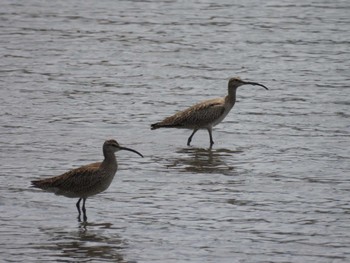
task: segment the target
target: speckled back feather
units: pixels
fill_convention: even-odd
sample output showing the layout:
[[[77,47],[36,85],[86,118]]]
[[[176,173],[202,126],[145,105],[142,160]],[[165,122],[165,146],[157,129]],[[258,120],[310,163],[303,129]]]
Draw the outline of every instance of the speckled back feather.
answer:
[[[69,197],[80,197],[85,196],[88,192],[91,196],[91,192],[94,189],[98,189],[97,184],[102,180],[103,175],[99,169],[101,162],[97,162],[74,169],[67,172],[61,175],[50,178],[39,180],[32,181],[32,185],[35,187],[40,188],[46,191],[54,193],[58,195],[63,195]]]
[[[187,128],[191,129],[199,127],[204,127],[211,124],[223,114],[225,110],[224,103],[224,98],[216,98],[218,99],[213,99],[198,103],[191,107],[177,113],[171,116],[166,118],[162,121],[151,125],[151,128],[154,129],[166,127],[169,128],[173,127],[174,128]]]

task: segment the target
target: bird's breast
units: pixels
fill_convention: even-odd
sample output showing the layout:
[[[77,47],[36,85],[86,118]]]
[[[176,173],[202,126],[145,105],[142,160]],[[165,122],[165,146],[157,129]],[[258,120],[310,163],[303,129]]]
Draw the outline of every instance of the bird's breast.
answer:
[[[232,108],[234,106],[227,106],[223,112],[218,118],[213,121],[211,125],[214,126],[215,126],[224,120],[224,119],[228,114]]]

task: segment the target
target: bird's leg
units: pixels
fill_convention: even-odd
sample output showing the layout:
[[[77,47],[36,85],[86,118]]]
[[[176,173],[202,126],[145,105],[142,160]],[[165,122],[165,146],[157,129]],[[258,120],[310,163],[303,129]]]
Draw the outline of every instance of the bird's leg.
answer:
[[[83,215],[84,222],[86,222],[87,221],[86,210],[85,206],[86,198],[83,198],[83,203],[82,207]]]
[[[211,149],[214,143],[212,136],[212,128],[207,128],[209,134],[210,140],[210,147]]]
[[[80,215],[81,217],[80,204],[80,203],[82,199],[81,197],[76,204],[77,209],[79,214],[78,215],[78,219],[79,223],[81,220]]]
[[[198,130],[199,129],[194,129],[192,133],[188,139],[187,143],[187,147],[188,145],[189,147],[192,140],[192,138],[194,135]]]

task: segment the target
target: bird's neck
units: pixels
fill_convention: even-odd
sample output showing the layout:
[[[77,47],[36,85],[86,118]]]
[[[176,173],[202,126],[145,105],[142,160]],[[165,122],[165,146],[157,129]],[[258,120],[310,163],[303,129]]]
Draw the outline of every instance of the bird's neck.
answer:
[[[104,158],[104,159],[101,165],[101,168],[113,168],[117,167],[117,161],[114,152],[104,151],[103,150]]]
[[[234,88],[230,88],[229,86],[228,90],[228,94],[225,99],[226,102],[230,104],[234,105],[236,100],[236,89]]]

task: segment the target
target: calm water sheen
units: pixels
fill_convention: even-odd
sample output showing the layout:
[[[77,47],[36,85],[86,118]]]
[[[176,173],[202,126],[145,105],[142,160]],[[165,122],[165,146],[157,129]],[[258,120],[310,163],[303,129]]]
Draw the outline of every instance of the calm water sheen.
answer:
[[[182,1],[36,1],[2,0],[0,15],[0,163],[0,261],[25,262],[225,262],[350,262],[350,34],[350,2],[346,0],[296,1],[216,1],[212,0]],[[30,180],[61,174],[67,170],[102,158],[102,142],[109,138],[115,138],[123,145],[134,148],[145,155],[143,159],[129,151],[117,153],[120,166],[115,180],[107,191],[87,200],[88,220],[87,225],[77,222],[76,199],[61,197],[30,188]],[[214,129],[214,148],[208,151],[209,139],[206,131],[198,131],[190,148],[185,145],[191,130],[149,130],[150,124],[198,101],[226,95],[227,80],[234,75],[269,86],[269,92],[257,86],[243,86],[238,91],[238,102],[222,124]]]

